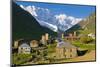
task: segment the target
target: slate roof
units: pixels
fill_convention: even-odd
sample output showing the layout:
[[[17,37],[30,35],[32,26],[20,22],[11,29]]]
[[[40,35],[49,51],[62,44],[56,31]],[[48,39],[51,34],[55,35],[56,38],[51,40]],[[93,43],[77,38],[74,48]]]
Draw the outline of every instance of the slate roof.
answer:
[[[62,42],[58,42],[57,47],[60,48],[64,47],[69,48],[77,48],[75,46],[68,42],[60,41]]]
[[[19,46],[21,47],[31,47],[26,43],[24,43]]]

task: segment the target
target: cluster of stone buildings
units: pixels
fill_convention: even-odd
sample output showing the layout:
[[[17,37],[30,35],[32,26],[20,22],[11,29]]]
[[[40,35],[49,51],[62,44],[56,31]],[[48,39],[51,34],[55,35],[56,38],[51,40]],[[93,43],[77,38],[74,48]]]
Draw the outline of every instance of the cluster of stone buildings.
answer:
[[[29,42],[27,42],[22,39],[21,39],[14,41],[14,48],[18,49],[18,53],[30,54],[31,52],[32,47],[33,48],[37,49],[35,48],[39,48],[39,43],[44,44],[46,44],[49,39],[49,34],[47,33],[44,35],[42,35],[40,42],[36,40],[32,40]],[[23,41],[23,42],[22,43],[22,41]]]
[[[72,45],[68,42],[60,41],[62,42],[57,42],[57,46],[55,47],[56,51],[54,54],[54,57],[58,59],[67,58],[73,58],[77,56],[77,48],[76,47]],[[20,41],[23,39],[19,39],[21,40],[14,41],[14,48],[17,48],[18,49],[18,53],[30,54],[32,49],[39,50],[41,51],[41,48],[43,51],[42,47],[39,46],[39,42],[36,40],[32,40],[28,43],[24,42],[20,43]],[[41,44],[43,44],[47,45],[47,41],[51,39],[49,39],[49,35],[47,32],[44,36],[43,34],[40,41]],[[75,31],[74,34],[74,38],[70,33],[70,36],[66,38],[70,39],[73,38],[71,39],[77,38],[76,35]],[[63,37],[64,37],[64,36],[63,35]]]
[[[74,40],[79,40],[79,36],[77,36],[77,32],[75,31],[72,33],[70,33],[66,36],[65,37],[63,33],[62,35],[62,39],[65,38],[65,39],[73,41]]]
[[[27,42],[20,43],[20,41],[18,40],[14,42],[14,48],[18,49],[18,53],[29,54],[31,53],[31,49],[35,47],[38,47],[38,42],[35,40],[33,40],[29,43],[25,43]]]

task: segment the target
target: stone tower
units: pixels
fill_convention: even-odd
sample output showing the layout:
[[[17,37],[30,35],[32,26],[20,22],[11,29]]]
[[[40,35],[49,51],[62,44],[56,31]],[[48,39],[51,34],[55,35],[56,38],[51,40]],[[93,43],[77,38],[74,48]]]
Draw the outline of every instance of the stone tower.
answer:
[[[45,35],[45,40],[49,40],[49,34],[47,32]]]

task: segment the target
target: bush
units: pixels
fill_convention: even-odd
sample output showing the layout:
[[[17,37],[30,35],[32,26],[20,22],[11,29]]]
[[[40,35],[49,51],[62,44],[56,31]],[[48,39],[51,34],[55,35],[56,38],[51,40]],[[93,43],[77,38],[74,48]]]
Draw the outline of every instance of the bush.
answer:
[[[81,42],[87,44],[92,42],[94,40],[90,37],[86,36],[82,36],[80,39]]]
[[[78,41],[75,41],[71,43],[77,47],[84,49],[95,49],[95,44],[84,44]]]
[[[18,55],[14,54],[13,57],[12,62],[13,60],[13,64],[20,65],[25,63],[32,59],[32,55],[30,54],[16,54]]]

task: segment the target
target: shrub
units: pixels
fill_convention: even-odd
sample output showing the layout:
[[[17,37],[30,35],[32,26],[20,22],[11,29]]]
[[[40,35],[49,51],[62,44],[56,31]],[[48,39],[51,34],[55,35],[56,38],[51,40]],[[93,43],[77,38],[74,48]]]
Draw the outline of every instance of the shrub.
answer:
[[[13,55],[13,60],[12,58],[13,64],[19,65],[23,64],[27,62],[31,59],[32,59],[32,55],[30,54],[16,54],[18,55]]]
[[[86,36],[82,36],[80,39],[81,42],[86,44],[89,43],[90,43],[94,40],[90,37]]]

